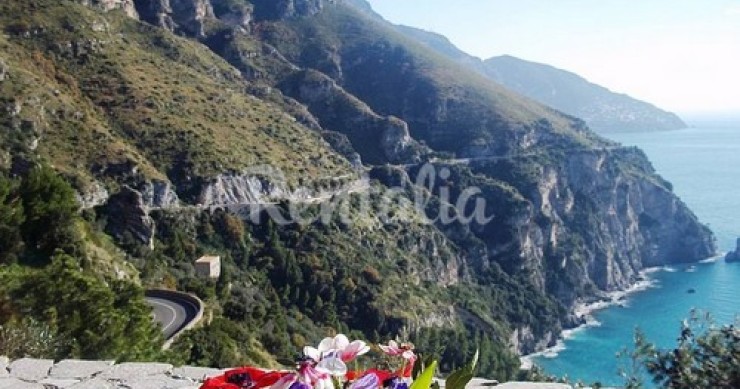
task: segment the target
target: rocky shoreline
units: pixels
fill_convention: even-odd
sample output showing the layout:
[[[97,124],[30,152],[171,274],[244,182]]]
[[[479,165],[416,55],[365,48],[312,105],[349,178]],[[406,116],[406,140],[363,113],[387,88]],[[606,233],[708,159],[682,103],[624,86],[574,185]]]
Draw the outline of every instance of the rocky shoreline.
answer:
[[[526,355],[520,358],[522,370],[529,370],[533,367],[535,358],[542,356],[549,358],[553,358],[557,356],[559,352],[565,349],[565,341],[571,338],[577,333],[590,327],[596,327],[602,324],[594,318],[593,314],[607,308],[619,305],[624,306],[627,302],[630,296],[656,286],[655,280],[650,277],[651,274],[662,271],[676,271],[667,266],[655,267],[642,270],[634,283],[625,289],[604,293],[587,301],[582,301],[576,304],[571,313],[580,319],[581,324],[575,327],[564,330],[561,334],[555,345],[538,352]]]

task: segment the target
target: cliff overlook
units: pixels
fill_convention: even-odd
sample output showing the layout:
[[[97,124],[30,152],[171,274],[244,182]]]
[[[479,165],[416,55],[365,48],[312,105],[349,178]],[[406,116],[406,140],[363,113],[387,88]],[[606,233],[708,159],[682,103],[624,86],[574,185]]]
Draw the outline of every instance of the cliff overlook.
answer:
[[[581,323],[571,310],[577,303],[632,284],[645,267],[703,259],[716,252],[712,234],[672,192],[670,184],[658,175],[640,149],[622,147],[595,134],[581,121],[523,97],[429,49],[354,2],[311,0],[260,1],[232,0],[83,1],[13,0],[0,4],[0,166],[4,176],[22,180],[37,165],[48,165],[76,190],[85,228],[110,243],[112,256],[136,267],[134,281],[144,286],[171,288],[198,294],[213,311],[211,323],[188,333],[173,344],[173,353],[184,363],[224,367],[249,362],[271,367],[328,331],[357,331],[372,341],[404,334],[421,348],[440,355],[445,372],[465,362],[477,347],[481,350],[480,373],[504,380],[518,374],[518,354],[534,352],[554,343],[562,329]],[[200,255],[217,252],[223,257],[223,273],[216,281],[198,277],[191,262]],[[25,316],[49,318],[15,300],[0,312],[0,325]],[[471,211],[461,199],[479,199],[486,221],[463,220]],[[62,357],[121,358],[113,352],[69,350]],[[103,268],[98,258],[70,250],[82,261],[81,272]],[[15,267],[29,263],[32,249],[18,250]],[[305,222],[283,223],[295,208]],[[23,291],[0,286],[0,298]],[[457,211],[448,223],[441,215]]]

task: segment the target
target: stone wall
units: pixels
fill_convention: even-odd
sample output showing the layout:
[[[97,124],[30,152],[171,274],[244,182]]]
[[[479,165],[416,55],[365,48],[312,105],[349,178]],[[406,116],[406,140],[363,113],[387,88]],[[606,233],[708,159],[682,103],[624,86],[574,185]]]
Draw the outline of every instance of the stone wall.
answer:
[[[52,360],[34,359],[27,358],[11,361],[5,357],[0,357],[0,389],[198,389],[205,378],[221,374],[223,370],[195,367],[174,367],[170,364],[156,363],[126,363],[116,364],[112,361],[92,361],[64,360],[56,363]],[[541,383],[525,383],[513,382],[494,386],[503,389],[572,389],[569,385]],[[473,379],[467,389],[489,388],[498,383],[483,379]],[[440,381],[441,386],[444,387],[444,381]]]
[[[56,363],[52,360],[30,359],[26,358],[12,361],[0,356],[0,389],[146,389],[198,389],[204,378],[220,374],[222,370],[194,367],[174,367],[170,364],[156,363],[127,363],[115,364],[111,361],[88,361],[64,360]]]

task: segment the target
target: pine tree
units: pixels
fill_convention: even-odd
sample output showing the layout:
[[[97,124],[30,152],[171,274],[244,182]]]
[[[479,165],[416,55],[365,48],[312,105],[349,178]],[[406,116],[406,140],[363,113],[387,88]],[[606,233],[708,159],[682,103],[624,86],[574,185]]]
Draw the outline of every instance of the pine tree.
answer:
[[[21,235],[21,227],[25,219],[22,203],[18,196],[16,183],[0,175],[0,264],[14,262],[17,256],[22,249],[23,243]]]
[[[42,166],[33,169],[21,183],[20,192],[26,217],[22,230],[22,235],[29,249],[33,250],[47,258],[51,257],[58,248],[69,254],[75,254],[80,245],[80,238],[75,228],[75,221],[79,219],[77,212],[79,208],[74,195],[74,191],[71,186],[54,172],[51,168]]]

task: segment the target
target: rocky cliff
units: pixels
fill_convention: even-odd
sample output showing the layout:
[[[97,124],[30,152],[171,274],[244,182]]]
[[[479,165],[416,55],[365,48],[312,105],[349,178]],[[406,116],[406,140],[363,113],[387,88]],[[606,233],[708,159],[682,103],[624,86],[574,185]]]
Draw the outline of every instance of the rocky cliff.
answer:
[[[521,188],[533,202],[528,215],[518,221],[520,252],[527,253],[523,263],[537,274],[535,283],[569,306],[579,299],[588,299],[594,290],[611,291],[623,289],[636,281],[639,272],[645,268],[674,263],[688,262],[711,256],[715,251],[715,244],[709,230],[701,224],[685,205],[671,193],[669,184],[657,177],[642,153],[633,149],[616,149],[575,152],[566,157],[566,165],[561,167],[539,166],[538,178]],[[493,170],[496,166],[482,165],[481,170]],[[632,161],[630,166],[618,166],[626,160]]]

